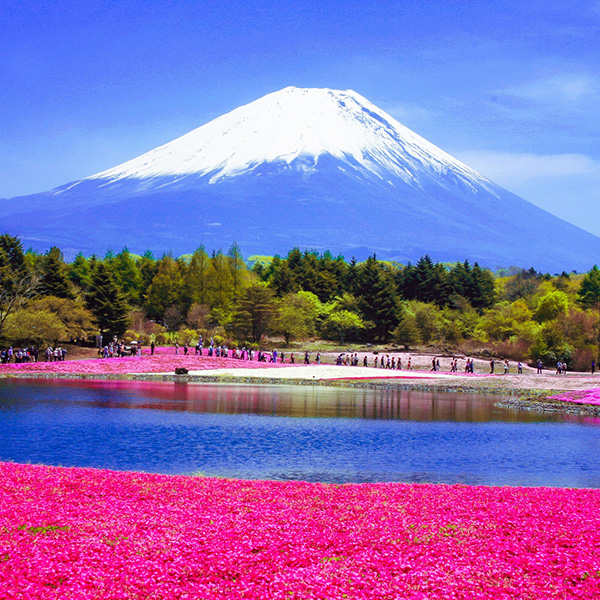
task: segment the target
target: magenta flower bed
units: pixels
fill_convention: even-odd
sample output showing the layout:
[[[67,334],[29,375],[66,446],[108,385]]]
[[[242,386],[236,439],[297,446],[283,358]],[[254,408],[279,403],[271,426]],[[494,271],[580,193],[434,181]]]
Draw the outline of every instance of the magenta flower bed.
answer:
[[[560,394],[548,397],[548,399],[581,404],[600,405],[600,388],[595,388],[593,389],[564,392]]]
[[[328,485],[294,482],[240,481],[179,477],[0,463],[0,598],[121,599],[373,599],[499,599],[600,598],[600,491],[535,488],[498,488],[394,484]]]
[[[252,368],[285,367],[290,365],[278,363],[278,364],[228,358],[189,355],[160,353],[152,356],[78,360],[59,362],[24,363],[0,365],[0,373],[7,372],[73,374],[113,374],[174,372],[175,368],[182,367],[191,370],[227,369],[242,368]]]

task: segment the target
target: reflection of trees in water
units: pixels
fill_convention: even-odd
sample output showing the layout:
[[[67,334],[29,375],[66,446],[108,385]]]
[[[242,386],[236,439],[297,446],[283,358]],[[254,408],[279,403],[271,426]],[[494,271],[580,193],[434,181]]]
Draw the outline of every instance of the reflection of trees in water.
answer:
[[[515,422],[558,421],[566,419],[560,414],[543,414],[498,408],[493,405],[501,398],[491,395],[412,391],[393,389],[359,389],[310,385],[276,385],[208,384],[167,382],[94,380],[88,381],[61,380],[59,384],[63,400],[97,407],[164,410],[199,413],[268,415],[315,418],[357,418],[381,420],[480,422],[494,421]],[[56,382],[23,379],[14,381],[15,385],[51,386],[56,388]]]

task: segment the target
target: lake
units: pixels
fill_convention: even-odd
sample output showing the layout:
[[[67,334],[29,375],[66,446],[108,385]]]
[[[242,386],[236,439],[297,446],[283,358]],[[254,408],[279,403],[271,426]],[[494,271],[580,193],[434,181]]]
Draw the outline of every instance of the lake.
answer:
[[[195,383],[10,379],[0,381],[0,460],[14,462],[254,479],[299,480],[342,483],[385,481],[574,487],[600,487],[600,419],[518,411],[494,406],[499,397],[476,394],[434,393],[315,386],[202,384]]]

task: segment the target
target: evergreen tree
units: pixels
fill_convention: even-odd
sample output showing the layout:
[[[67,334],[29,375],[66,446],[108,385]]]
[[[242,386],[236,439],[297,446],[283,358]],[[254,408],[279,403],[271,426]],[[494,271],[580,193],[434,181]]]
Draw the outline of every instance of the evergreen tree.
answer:
[[[86,290],[89,286],[91,279],[91,273],[92,269],[89,261],[80,251],[67,269],[67,276],[69,280],[83,290]]]
[[[42,271],[40,281],[40,294],[67,299],[74,299],[74,295],[68,278],[66,272],[66,266],[63,260],[63,255],[59,248],[54,246],[48,252],[45,256],[42,265]]]
[[[443,266],[438,263],[434,264],[430,257],[426,255],[419,260],[415,267],[416,299],[425,302],[430,302],[442,306],[446,303],[448,298],[447,275]]]
[[[359,305],[365,324],[365,328],[372,339],[378,339],[385,342],[390,338],[392,330],[398,325],[398,301],[391,276],[373,254],[360,266],[357,283],[357,297]]]
[[[108,265],[112,272],[115,280],[121,291],[123,291],[129,303],[135,305],[140,305],[142,297],[142,276],[136,259],[125,247],[120,253],[112,257]]]
[[[180,304],[183,285],[183,280],[180,263],[174,259],[171,255],[165,255],[159,262],[158,270],[149,287],[146,294],[145,305],[146,311],[149,317],[160,320],[164,319],[165,311],[170,307]]]
[[[470,299],[472,307],[479,309],[483,309],[492,307],[495,301],[495,286],[493,274],[487,269],[481,268],[476,261],[471,272],[473,284],[473,291]]]
[[[276,295],[280,297],[290,293],[294,293],[298,291],[298,287],[295,282],[296,276],[289,266],[288,260],[282,259],[278,256],[275,256],[268,268],[269,273],[268,278],[269,286],[273,289]]]
[[[583,278],[580,289],[577,294],[579,302],[585,307],[589,308],[594,307],[600,307],[600,270],[597,265],[594,265],[590,271]]]
[[[235,314],[234,319],[235,326],[242,335],[250,336],[253,342],[259,342],[274,322],[277,309],[277,303],[274,296],[273,291],[262,283],[256,283],[245,289],[239,302],[238,309]]]
[[[247,284],[248,280],[248,270],[242,255],[241,250],[237,242],[234,242],[228,251],[229,268],[230,270],[232,286],[232,300],[235,305],[242,291]]]
[[[86,295],[86,303],[88,308],[94,316],[98,325],[101,334],[106,341],[114,335],[121,337],[127,329],[129,323],[128,314],[129,309],[125,297],[116,284],[110,271],[103,262],[98,262],[93,271],[89,289]]]
[[[3,266],[7,266],[14,275],[24,274],[28,271],[22,244],[18,237],[6,233],[1,235],[0,236],[0,251],[3,257]]]
[[[208,274],[209,304],[212,308],[216,308],[223,314],[230,314],[233,298],[233,280],[230,269],[228,257],[220,250],[214,253],[210,260],[210,266]]]
[[[209,287],[209,272],[211,267],[210,258],[206,252],[204,246],[200,246],[192,255],[189,262],[186,267],[183,276],[183,289],[182,298],[185,306],[190,307],[195,304],[205,305],[208,303]]]
[[[30,299],[36,293],[39,286],[38,277],[28,269],[20,240],[16,237],[4,233],[0,238],[0,334],[7,319]]]
[[[141,275],[140,294],[140,301],[145,301],[147,292],[151,284],[153,279],[157,273],[159,265],[152,252],[148,249],[138,261],[138,267]]]

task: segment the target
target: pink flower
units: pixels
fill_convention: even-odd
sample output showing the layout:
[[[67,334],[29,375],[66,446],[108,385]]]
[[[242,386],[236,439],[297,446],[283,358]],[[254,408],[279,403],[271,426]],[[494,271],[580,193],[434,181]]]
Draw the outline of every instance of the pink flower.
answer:
[[[600,491],[593,490],[390,484],[329,485],[294,482],[244,481],[155,475],[0,463],[0,599],[174,598],[235,599],[282,598],[440,599],[459,598],[590,598],[600,598]]]

